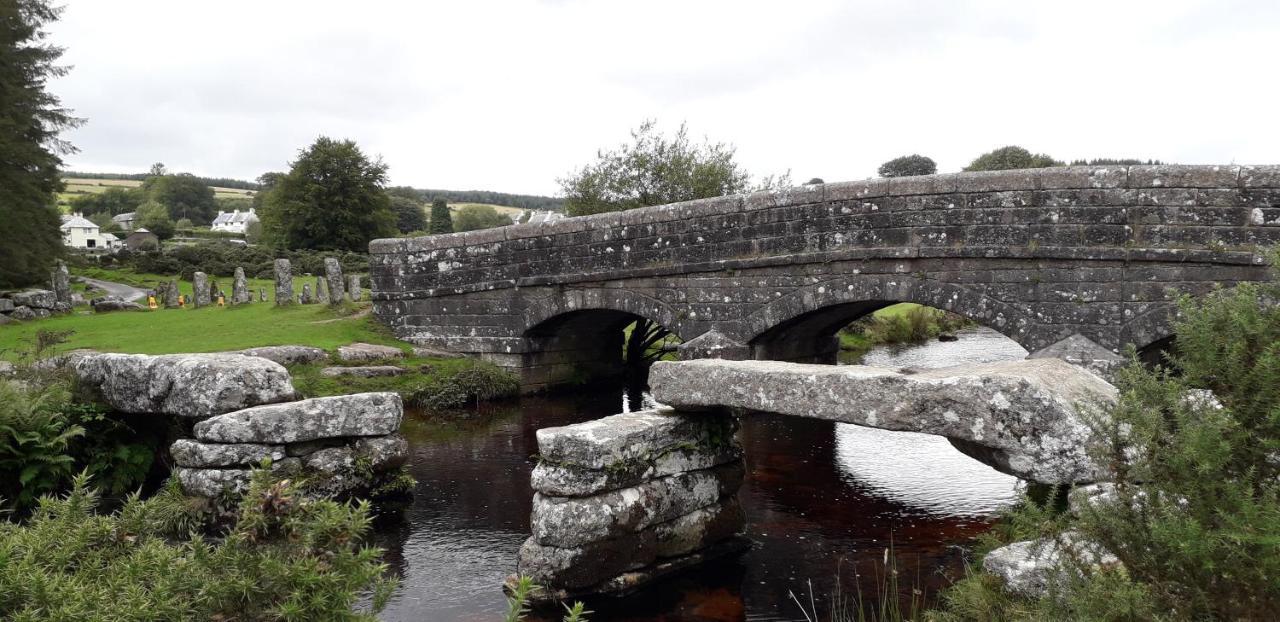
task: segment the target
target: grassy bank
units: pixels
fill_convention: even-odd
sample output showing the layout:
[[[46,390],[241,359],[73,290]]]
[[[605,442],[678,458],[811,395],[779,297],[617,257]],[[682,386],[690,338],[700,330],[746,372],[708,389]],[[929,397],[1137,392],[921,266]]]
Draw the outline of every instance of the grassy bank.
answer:
[[[838,332],[841,350],[859,356],[877,345],[908,343],[922,343],[943,334],[949,333],[972,323],[963,317],[914,303],[899,303],[879,310],[851,324]]]

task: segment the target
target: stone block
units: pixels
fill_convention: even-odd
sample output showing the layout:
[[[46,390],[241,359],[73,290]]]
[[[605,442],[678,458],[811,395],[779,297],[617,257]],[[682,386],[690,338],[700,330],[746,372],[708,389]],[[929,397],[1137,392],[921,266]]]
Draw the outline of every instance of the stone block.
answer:
[[[306,364],[327,361],[330,357],[324,350],[316,347],[297,345],[283,345],[279,346],[266,346],[237,351],[239,354],[267,359],[283,365]]]
[[[379,345],[358,342],[338,347],[338,358],[345,362],[360,362],[380,360],[395,358],[402,358],[404,355],[403,351],[396,347]]]
[[[201,469],[178,467],[172,471],[188,495],[210,498],[215,498],[221,495],[224,491],[237,492],[243,492],[248,486],[251,476],[251,471],[247,469]]]
[[[407,440],[399,434],[387,435],[389,436],[360,438],[351,445],[357,456],[367,458],[373,471],[378,472],[386,472],[403,466],[407,461],[409,454],[409,448]]]
[[[656,537],[658,557],[673,557],[687,554],[733,536],[742,532],[745,526],[745,517],[737,496],[730,496],[720,502],[666,522],[655,525],[653,529]]]
[[[531,536],[520,548],[517,558],[517,572],[532,579],[536,584],[561,588],[579,588],[591,586],[609,579],[623,572],[643,567],[656,559],[656,538],[653,530],[632,536],[605,541],[592,542],[579,547],[561,547],[541,545]]]
[[[398,431],[403,414],[401,399],[397,393],[381,392],[316,398],[294,402],[249,408],[211,418],[196,424],[194,431],[197,439],[208,442],[289,444],[328,438],[389,435]]]
[[[58,301],[56,293],[52,291],[43,289],[32,289],[13,294],[11,297],[15,306],[24,306],[34,309],[52,309]]]
[[[740,460],[743,452],[736,439],[731,438],[726,442],[710,442],[705,438],[690,440],[688,445],[683,444],[668,446],[640,459],[603,469],[584,468],[572,465],[540,461],[531,474],[531,485],[534,490],[547,495],[581,497],[634,486],[648,480],[684,472],[710,468]]]
[[[656,363],[651,369],[650,382],[655,400],[680,408],[730,407],[839,421],[884,429],[934,434],[987,450],[977,457],[999,470],[1027,480],[1050,484],[1093,482],[1104,473],[1087,453],[1094,436],[1085,413],[1115,403],[1117,390],[1099,376],[1058,359],[1048,358],[946,368],[910,374],[875,367],[811,365],[765,361],[738,361],[706,360]]]
[[[534,497],[531,524],[533,536],[539,544],[563,547],[579,546],[591,542],[611,539],[640,532],[659,523],[666,522],[718,502],[721,498],[736,493],[742,482],[743,468],[739,462],[710,469],[681,473],[649,481],[630,488],[612,491],[589,497],[551,497],[537,492]]]
[[[273,264],[275,293],[275,305],[288,305],[293,304],[294,299],[292,279],[291,262],[287,259],[276,259]]]
[[[407,370],[394,366],[368,366],[346,367],[337,366],[323,368],[320,372],[322,376],[331,377],[347,376],[368,378],[377,377],[387,377],[403,375]]]
[[[132,354],[95,354],[84,355],[74,364],[75,373],[83,385],[97,391],[107,404],[123,412],[167,414],[195,418],[206,417],[262,404],[269,404],[294,399],[295,393],[288,372],[280,365],[268,360],[234,354],[181,354],[156,356]]]
[[[616,415],[568,426],[545,428],[536,431],[540,458],[550,464],[598,470],[625,469],[631,464],[650,464],[654,459],[681,448],[731,446],[737,424],[735,419],[727,415],[678,413],[664,408]]]
[[[15,305],[13,300],[8,298],[0,298],[0,313],[7,313],[11,312],[15,309]]]
[[[203,443],[190,439],[179,439],[170,446],[170,452],[176,464],[181,467],[202,468],[240,466],[258,466],[263,459],[268,458],[276,462],[286,457],[284,446],[278,445],[234,443],[229,444],[215,443]]]

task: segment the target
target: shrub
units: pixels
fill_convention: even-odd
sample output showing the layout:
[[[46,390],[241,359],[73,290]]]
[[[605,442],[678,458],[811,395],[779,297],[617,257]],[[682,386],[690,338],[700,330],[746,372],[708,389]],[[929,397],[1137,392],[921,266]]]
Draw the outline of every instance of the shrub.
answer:
[[[435,410],[446,410],[460,408],[470,403],[517,395],[519,388],[519,380],[511,373],[492,364],[473,360],[465,360],[456,367],[434,376],[429,377],[425,384],[415,389],[408,398],[413,403],[424,408]]]
[[[74,460],[68,451],[72,441],[84,435],[84,429],[72,423],[62,410],[68,399],[67,389],[59,385],[42,388],[30,388],[14,381],[0,380],[0,499],[8,500],[17,510],[24,510],[33,505],[39,496],[60,490],[69,480],[73,473]]]
[[[894,177],[924,175],[931,175],[937,173],[937,165],[931,158],[916,154],[895,158],[884,163],[878,168],[878,174],[882,177]]]
[[[175,484],[147,501],[133,495],[120,510],[109,515],[95,514],[98,496],[88,485],[88,476],[79,476],[66,497],[44,497],[28,525],[0,524],[0,618],[15,620],[373,620],[396,586],[394,580],[385,578],[386,566],[379,561],[380,550],[358,545],[371,526],[367,503],[354,506],[303,498],[288,481],[274,482],[265,471],[258,471],[240,505],[235,526],[218,542],[190,534],[175,540],[179,530],[190,524],[193,511]],[[372,592],[373,613],[352,610],[359,596]]]
[[[1176,349],[1165,365],[1147,369],[1134,359],[1118,376],[1119,401],[1094,423],[1103,441],[1093,450],[1117,488],[1111,500],[1082,504],[1075,517],[1054,514],[1028,503],[1013,519],[1055,537],[1070,529],[1118,557],[1120,566],[1096,567],[1069,558],[1063,561],[1065,581],[1048,596],[1035,602],[1009,600],[990,579],[976,574],[947,593],[948,611],[938,614],[938,620],[1016,619],[1131,620],[1271,620],[1280,604],[1280,412],[1280,285],[1242,284],[1198,300],[1185,297],[1179,300],[1180,319],[1175,323]]]

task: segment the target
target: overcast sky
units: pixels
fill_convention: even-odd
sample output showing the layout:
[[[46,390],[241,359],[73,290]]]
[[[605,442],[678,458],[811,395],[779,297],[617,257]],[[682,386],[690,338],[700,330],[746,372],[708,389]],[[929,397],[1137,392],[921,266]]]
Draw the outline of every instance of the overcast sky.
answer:
[[[50,33],[74,69],[51,88],[88,123],[66,135],[81,151],[66,159],[73,170],[140,173],[159,160],[175,171],[249,179],[266,171],[283,170],[318,135],[355,139],[368,153],[384,157],[393,183],[420,187],[558,194],[557,178],[627,138],[628,130],[649,117],[670,129],[685,121],[693,135],[736,144],[740,161],[755,175],[790,171],[799,182],[815,176],[831,181],[868,178],[885,159],[916,152],[934,157],[942,171],[957,170],[982,151],[1013,143],[1060,158],[1141,157],[1183,163],[1280,163],[1280,3],[1275,0],[1033,1],[696,2],[480,1],[382,2],[65,0],[66,12]]]

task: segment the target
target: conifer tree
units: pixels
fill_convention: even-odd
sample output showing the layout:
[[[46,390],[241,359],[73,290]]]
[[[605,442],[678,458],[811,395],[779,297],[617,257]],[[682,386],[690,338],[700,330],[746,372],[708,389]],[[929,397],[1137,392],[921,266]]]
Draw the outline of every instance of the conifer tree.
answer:
[[[433,234],[450,233],[454,231],[451,215],[446,202],[443,198],[437,198],[433,200],[430,214],[429,227],[429,233]]]

